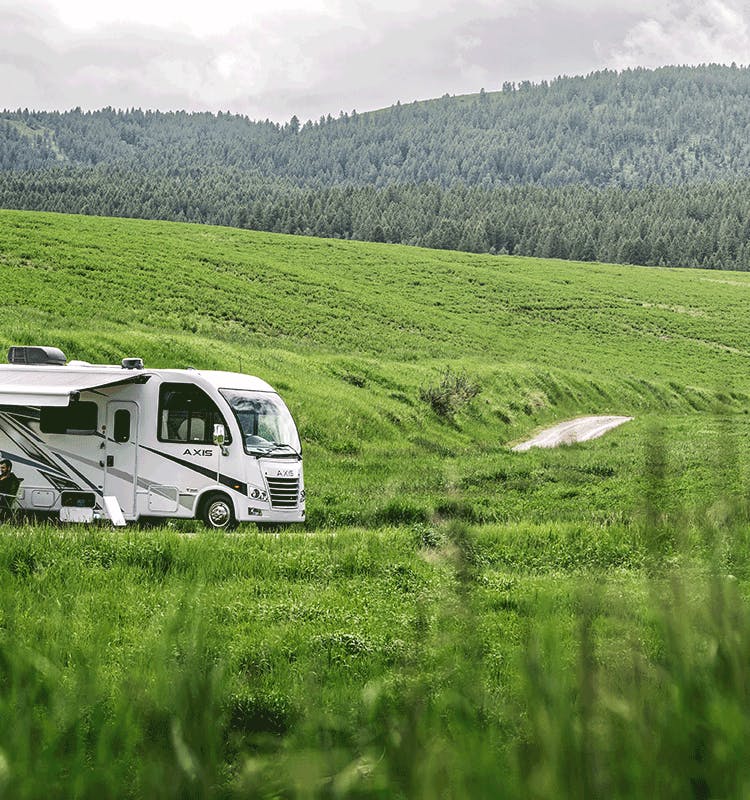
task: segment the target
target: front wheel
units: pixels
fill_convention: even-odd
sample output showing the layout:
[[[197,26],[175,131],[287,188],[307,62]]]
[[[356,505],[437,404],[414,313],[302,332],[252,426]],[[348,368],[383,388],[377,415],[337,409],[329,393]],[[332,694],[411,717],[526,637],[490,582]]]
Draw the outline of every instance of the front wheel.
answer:
[[[208,496],[202,505],[201,518],[206,527],[216,530],[232,530],[237,524],[232,503],[228,497],[223,494],[217,493]]]

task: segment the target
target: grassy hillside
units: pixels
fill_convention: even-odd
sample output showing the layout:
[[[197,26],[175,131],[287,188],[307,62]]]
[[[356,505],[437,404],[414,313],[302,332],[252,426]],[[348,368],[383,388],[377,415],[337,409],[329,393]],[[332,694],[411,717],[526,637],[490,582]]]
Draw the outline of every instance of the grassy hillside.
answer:
[[[2,340],[37,337],[41,331],[65,344],[71,356],[116,357],[123,348],[141,350],[150,363],[191,359],[206,365],[226,364],[243,352],[255,363],[272,362],[268,349],[332,361],[345,357],[420,364],[477,359],[489,369],[527,367],[550,371],[559,369],[604,382],[637,377],[665,387],[671,381],[701,384],[706,388],[724,381],[750,353],[750,328],[743,317],[750,287],[748,276],[686,271],[671,271],[505,257],[486,257],[384,245],[336,242],[193,225],[2,211],[0,215],[3,280]]]
[[[280,389],[301,426],[309,501],[308,525],[279,535],[183,536],[192,526],[153,531],[0,526],[0,797],[500,797],[527,798],[739,796],[750,779],[750,700],[745,673],[750,644],[748,486],[750,324],[746,314],[750,276],[493,257],[269,235],[202,226],[0,211],[0,344],[58,344],[70,357],[111,362],[137,354],[150,366],[218,367],[256,373]],[[549,451],[512,452],[507,446],[549,423],[584,413],[630,413],[636,419],[595,442]],[[446,417],[430,407],[424,391],[439,386],[448,370],[480,388],[475,398]]]
[[[676,478],[698,473],[691,486],[703,498],[705,454],[720,414],[733,414],[733,435],[746,437],[745,412],[750,406],[750,324],[745,313],[750,295],[749,276],[470,255],[373,244],[345,243],[190,225],[0,211],[0,346],[38,342],[61,346],[70,358],[117,363],[124,355],[141,355],[148,366],[189,366],[238,370],[260,375],[282,391],[298,421],[307,455],[311,522],[374,524],[381,521],[426,521],[435,511],[488,521],[630,516],[641,501],[645,434],[656,422],[671,429],[685,467]],[[570,452],[513,454],[506,446],[545,424],[583,413],[629,414],[637,420],[601,442]],[[452,418],[440,417],[422,398],[423,390],[438,385],[448,370],[479,385],[479,395]]]

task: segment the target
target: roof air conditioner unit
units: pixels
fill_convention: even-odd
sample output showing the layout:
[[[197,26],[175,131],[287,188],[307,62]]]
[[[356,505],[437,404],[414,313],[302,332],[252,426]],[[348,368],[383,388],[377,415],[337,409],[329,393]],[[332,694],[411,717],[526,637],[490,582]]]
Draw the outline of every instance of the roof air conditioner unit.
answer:
[[[49,365],[64,366],[67,360],[65,355],[59,348],[53,347],[31,346],[11,346],[8,352],[8,363],[22,365]]]

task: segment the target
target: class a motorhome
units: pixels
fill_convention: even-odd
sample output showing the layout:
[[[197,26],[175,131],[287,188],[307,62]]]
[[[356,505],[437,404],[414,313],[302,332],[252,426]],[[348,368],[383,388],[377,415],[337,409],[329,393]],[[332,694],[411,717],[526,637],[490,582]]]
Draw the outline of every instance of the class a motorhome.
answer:
[[[276,390],[259,378],[237,373],[188,369],[146,369],[140,358],[127,358],[115,366],[67,360],[62,351],[53,347],[10,347],[7,365],[0,365],[0,450],[21,482],[15,503],[23,512],[57,517],[65,521],[108,519],[119,526],[131,521],[163,518],[200,518],[209,528],[228,529],[240,522],[279,524],[305,520],[305,494],[300,441],[293,418]]]

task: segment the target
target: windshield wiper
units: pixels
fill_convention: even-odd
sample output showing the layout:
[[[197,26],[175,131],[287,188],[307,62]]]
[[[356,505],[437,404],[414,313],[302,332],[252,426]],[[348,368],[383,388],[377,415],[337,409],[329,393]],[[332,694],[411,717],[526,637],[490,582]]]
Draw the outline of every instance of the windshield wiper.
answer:
[[[265,452],[269,454],[278,450],[286,448],[290,450],[297,458],[301,459],[301,454],[296,451],[291,445],[284,443],[276,442],[272,442],[270,448]]]
[[[295,448],[288,444],[279,442],[266,441],[262,443],[255,443],[247,446],[249,452],[257,457],[267,456],[279,450],[286,449],[290,450],[297,458],[301,460],[301,455]]]

